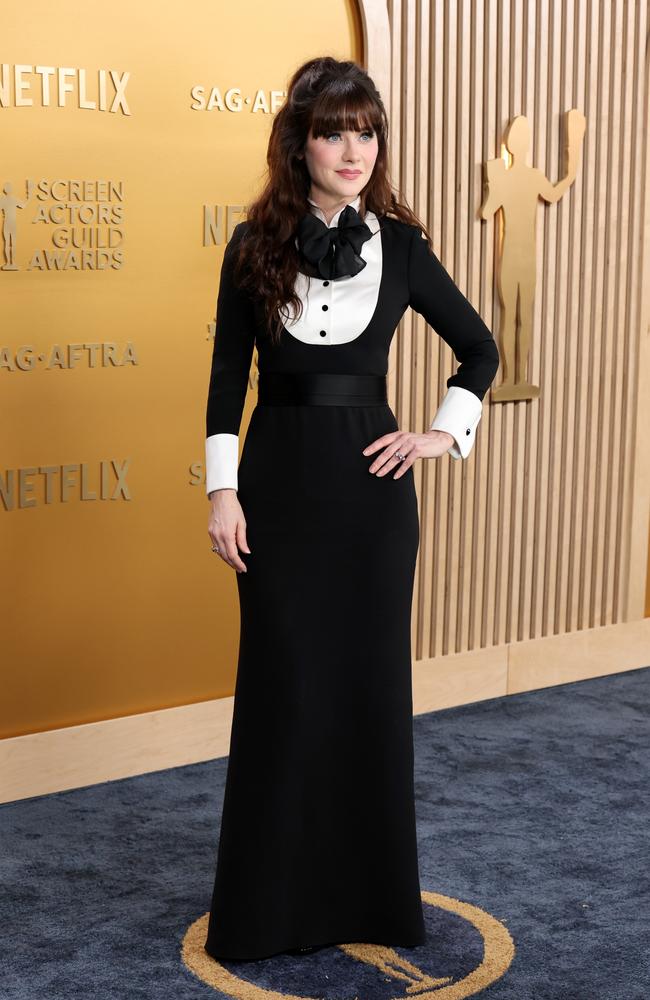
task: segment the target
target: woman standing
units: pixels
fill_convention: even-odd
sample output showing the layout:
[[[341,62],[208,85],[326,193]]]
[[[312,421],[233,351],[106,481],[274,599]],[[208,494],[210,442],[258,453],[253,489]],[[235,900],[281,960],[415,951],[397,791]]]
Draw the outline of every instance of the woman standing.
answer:
[[[327,57],[308,61],[293,75],[285,104],[274,120],[269,143],[267,184],[226,246],[221,273],[207,410],[206,489],[212,503],[208,529],[216,553],[237,571],[241,630],[230,749],[213,896],[205,950],[216,959],[252,959],[348,941],[413,946],[426,940],[418,868],[414,803],[410,623],[419,527],[413,465],[416,459],[468,455],[499,357],[491,332],[434,255],[416,216],[394,196],[388,175],[387,118],[372,79],[356,64]],[[396,327],[409,304],[446,340],[460,363],[429,429],[421,433],[399,428],[386,396],[388,353]],[[238,464],[238,437],[254,344],[258,351],[258,394]]]

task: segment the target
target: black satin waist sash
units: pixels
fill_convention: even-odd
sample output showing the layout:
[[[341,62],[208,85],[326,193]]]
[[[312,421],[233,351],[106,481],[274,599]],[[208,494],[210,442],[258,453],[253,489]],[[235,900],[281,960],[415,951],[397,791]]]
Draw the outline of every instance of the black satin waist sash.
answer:
[[[258,405],[335,405],[339,406],[358,405],[387,405],[387,376],[380,375],[324,373],[272,372],[259,372],[258,385]]]

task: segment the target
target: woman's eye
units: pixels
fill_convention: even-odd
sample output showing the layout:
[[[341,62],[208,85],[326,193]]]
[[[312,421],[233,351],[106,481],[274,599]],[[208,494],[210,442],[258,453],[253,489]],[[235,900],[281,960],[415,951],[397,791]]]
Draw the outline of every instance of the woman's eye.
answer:
[[[363,136],[367,136],[371,139],[375,133],[371,130],[366,130],[360,134]],[[328,140],[334,136],[339,136],[342,134],[339,132],[334,132],[327,135]]]

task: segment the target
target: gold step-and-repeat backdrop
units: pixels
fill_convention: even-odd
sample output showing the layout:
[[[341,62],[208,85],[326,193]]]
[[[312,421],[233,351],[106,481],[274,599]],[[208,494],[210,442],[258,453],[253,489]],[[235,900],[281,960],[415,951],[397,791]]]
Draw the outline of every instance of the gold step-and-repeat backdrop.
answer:
[[[219,273],[225,244],[243,208],[261,186],[270,124],[283,101],[289,76],[304,59],[324,54],[360,59],[361,29],[354,4],[333,0],[326,5],[197,2],[188,6],[119,0],[101,15],[65,1],[52,6],[41,1],[20,3],[3,23],[3,62],[0,66],[0,297],[3,317],[0,338],[0,530],[3,628],[0,736],[10,736],[232,694],[239,626],[235,573],[210,551],[204,478],[205,411]],[[250,392],[242,425],[243,436],[254,399]]]

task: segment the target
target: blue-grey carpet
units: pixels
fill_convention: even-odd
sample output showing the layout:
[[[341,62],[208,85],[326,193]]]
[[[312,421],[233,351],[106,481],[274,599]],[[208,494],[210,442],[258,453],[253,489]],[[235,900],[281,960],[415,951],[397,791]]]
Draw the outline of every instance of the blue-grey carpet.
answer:
[[[417,811],[422,890],[471,905],[507,927],[516,949],[510,966],[492,985],[471,987],[471,973],[481,964],[487,944],[481,926],[442,906],[426,905],[429,941],[418,949],[394,949],[412,971],[447,982],[411,991],[401,974],[331,946],[308,956],[284,956],[253,963],[223,963],[234,984],[228,994],[196,977],[181,959],[181,948],[188,928],[209,909],[227,759],[211,761],[0,806],[2,884],[0,966],[2,1000],[136,1000],[186,1000],[226,996],[290,996],[344,1000],[384,1000],[417,996],[449,998],[478,995],[490,1000],[642,1000],[650,999],[650,667],[610,676],[449,709],[415,717]]]

